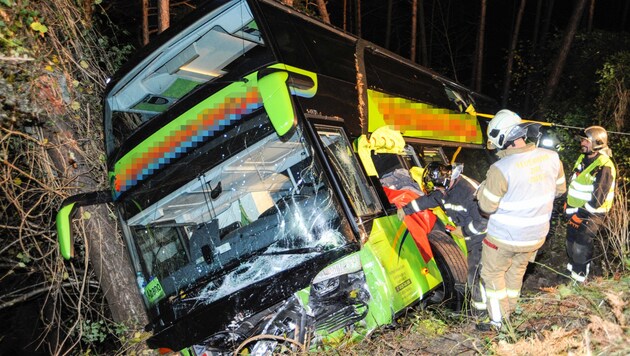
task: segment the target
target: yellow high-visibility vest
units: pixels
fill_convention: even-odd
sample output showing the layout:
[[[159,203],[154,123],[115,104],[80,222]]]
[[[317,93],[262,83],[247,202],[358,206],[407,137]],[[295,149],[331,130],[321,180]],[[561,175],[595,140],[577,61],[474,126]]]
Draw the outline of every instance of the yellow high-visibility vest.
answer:
[[[592,213],[605,213],[609,211],[612,206],[614,198],[614,193],[616,174],[616,169],[611,159],[607,155],[601,154],[587,167],[581,172],[575,172],[576,168],[581,164],[585,156],[583,153],[579,157],[574,166],[574,172],[570,180],[570,184],[568,189],[567,206],[567,213],[569,214],[577,212],[577,208],[583,208]],[[595,188],[594,184],[596,179],[595,175],[599,167],[610,167],[613,181],[605,200],[601,206],[597,208],[591,207],[588,203],[592,199]]]

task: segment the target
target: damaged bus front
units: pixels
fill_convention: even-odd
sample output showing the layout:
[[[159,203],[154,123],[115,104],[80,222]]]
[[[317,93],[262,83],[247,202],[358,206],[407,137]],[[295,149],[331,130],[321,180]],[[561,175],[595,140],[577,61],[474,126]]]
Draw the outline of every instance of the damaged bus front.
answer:
[[[393,154],[403,169],[422,165],[411,142],[447,142],[478,147],[483,138],[474,111],[462,112],[474,102],[472,93],[340,32],[269,0],[218,0],[209,2],[178,28],[172,28],[120,72],[109,85],[104,102],[104,127],[111,191],[83,194],[66,199],[57,217],[60,247],[65,259],[74,256],[71,217],[77,207],[110,202],[114,205],[150,321],[148,346],[198,354],[226,353],[246,347],[251,354],[270,354],[281,342],[305,348],[305,339],[314,345],[331,344],[362,337],[379,326],[389,324],[406,308],[433,294],[443,300],[454,294],[454,285],[465,280],[465,245],[444,234],[428,239],[437,218],[428,211],[414,222],[397,220],[396,205],[404,194],[380,185],[373,154]],[[401,123],[399,113],[418,112],[418,122],[429,122],[432,132],[414,122]],[[392,133],[376,136],[382,126],[396,128]]]

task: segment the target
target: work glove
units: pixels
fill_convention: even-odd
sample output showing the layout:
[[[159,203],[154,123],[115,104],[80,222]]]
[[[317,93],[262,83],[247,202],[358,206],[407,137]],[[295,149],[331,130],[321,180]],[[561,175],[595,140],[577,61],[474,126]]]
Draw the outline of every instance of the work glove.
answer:
[[[462,228],[460,226],[456,226],[454,230],[450,231],[451,235],[455,235],[461,237],[465,237]]]
[[[400,221],[404,221],[404,219],[406,215],[404,210],[402,209],[404,208],[399,208],[397,211],[397,215]]]
[[[571,216],[571,217],[567,224],[574,229],[581,232],[587,229],[590,222],[589,220],[580,218],[577,213]]]

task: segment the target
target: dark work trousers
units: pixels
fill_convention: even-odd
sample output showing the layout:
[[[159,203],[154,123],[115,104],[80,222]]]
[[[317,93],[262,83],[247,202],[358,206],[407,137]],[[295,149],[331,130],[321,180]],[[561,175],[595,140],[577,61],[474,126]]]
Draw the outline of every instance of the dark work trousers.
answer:
[[[486,235],[484,234],[480,234],[465,238],[468,254],[467,258],[468,266],[467,285],[470,295],[473,308],[480,310],[484,310],[487,308],[480,289],[480,271],[481,267],[480,264],[482,248],[482,242]]]
[[[593,258],[594,244],[594,240],[601,225],[600,219],[584,219],[582,223],[577,229],[570,224],[567,225],[566,238],[566,249],[571,269],[572,275],[584,277],[588,275],[590,264]],[[569,220],[573,217],[569,216]]]

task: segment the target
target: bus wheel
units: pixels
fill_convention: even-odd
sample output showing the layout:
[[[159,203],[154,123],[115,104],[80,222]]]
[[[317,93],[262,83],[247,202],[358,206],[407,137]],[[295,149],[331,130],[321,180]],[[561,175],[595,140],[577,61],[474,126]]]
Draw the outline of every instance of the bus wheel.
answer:
[[[453,239],[443,231],[431,231],[428,236],[432,251],[438,268],[443,278],[443,283],[435,289],[426,301],[428,305],[438,304],[446,306],[451,309],[459,312],[464,302],[465,292],[465,287],[467,279],[467,260],[463,253]]]

